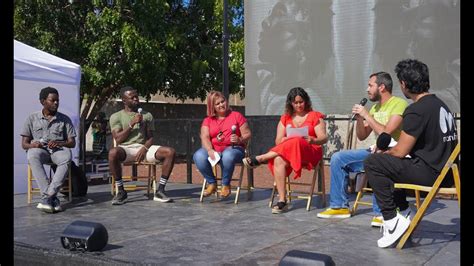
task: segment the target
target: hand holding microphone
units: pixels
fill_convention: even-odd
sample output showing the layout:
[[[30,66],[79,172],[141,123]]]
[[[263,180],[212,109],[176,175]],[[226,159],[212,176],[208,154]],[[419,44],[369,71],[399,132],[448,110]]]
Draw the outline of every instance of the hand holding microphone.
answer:
[[[233,134],[234,136],[237,128],[236,125],[232,125],[231,129],[232,133],[231,138]],[[234,148],[235,144],[235,142],[231,140],[232,144],[232,148]]]
[[[362,98],[359,104],[359,105],[364,106],[365,106],[365,105],[367,102],[367,98]],[[354,120],[354,119],[357,114],[358,113],[353,113],[350,119],[350,121]]]
[[[140,117],[140,120],[139,120],[137,128],[140,129],[141,121],[142,121],[142,117]],[[138,110],[137,110],[140,116],[142,116],[141,112],[142,112],[143,109],[142,108],[138,108]]]

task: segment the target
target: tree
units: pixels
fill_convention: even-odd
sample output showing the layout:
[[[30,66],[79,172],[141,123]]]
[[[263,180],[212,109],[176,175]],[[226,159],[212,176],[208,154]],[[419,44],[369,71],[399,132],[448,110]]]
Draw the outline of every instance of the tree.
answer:
[[[188,1],[178,0],[156,1],[68,1],[56,1],[38,0],[34,1],[14,1],[14,38],[37,48],[81,65],[82,70],[81,89],[81,100],[86,102],[80,119],[91,120],[108,99],[115,97],[122,86],[129,85],[137,89],[140,95],[148,99],[155,93],[176,97],[181,100],[199,98],[203,100],[210,89],[222,89],[222,0],[206,1]],[[231,35],[230,50],[232,55],[230,63],[230,93],[241,93],[239,85],[243,83],[243,5],[241,0],[231,0],[229,16],[233,22],[228,26]],[[87,132],[89,123],[84,125]]]

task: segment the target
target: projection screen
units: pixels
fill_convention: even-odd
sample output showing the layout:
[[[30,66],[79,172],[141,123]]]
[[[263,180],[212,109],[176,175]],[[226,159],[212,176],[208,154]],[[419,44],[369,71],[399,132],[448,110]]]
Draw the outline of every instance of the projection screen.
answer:
[[[385,71],[391,74],[394,82],[393,94],[403,98],[394,70],[398,61],[408,58],[415,58],[427,64],[430,72],[431,92],[437,95],[446,102],[453,112],[460,112],[460,0],[450,0],[360,0],[356,1],[336,0],[245,0],[245,87],[246,115],[279,115],[283,113],[287,94],[290,89],[297,86],[305,88],[311,98],[314,108],[326,114],[349,114],[353,105],[365,97],[369,75],[374,72]]]

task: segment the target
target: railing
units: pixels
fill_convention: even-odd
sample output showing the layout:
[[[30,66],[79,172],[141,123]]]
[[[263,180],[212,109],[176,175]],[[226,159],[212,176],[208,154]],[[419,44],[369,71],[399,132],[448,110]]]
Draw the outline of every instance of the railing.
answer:
[[[192,157],[194,152],[201,147],[200,135],[200,127],[203,119],[155,119],[155,123],[154,144],[173,147],[177,153],[177,161],[186,161],[187,167],[187,183],[192,183]],[[249,149],[251,154],[255,155],[264,153],[274,146],[276,131],[280,116],[246,116],[252,133],[252,140]],[[329,115],[325,118],[329,139],[325,146],[325,152],[323,158],[327,164],[330,158],[333,153],[345,148],[345,143],[347,140],[347,132],[349,119],[349,115],[339,115],[337,116]],[[249,180],[253,187],[253,171],[249,168]],[[85,141],[81,141],[84,152],[86,147]],[[459,120],[461,115],[456,114],[454,119]],[[85,153],[81,153],[83,156],[83,163],[85,160]],[[372,143],[373,140],[367,140]]]

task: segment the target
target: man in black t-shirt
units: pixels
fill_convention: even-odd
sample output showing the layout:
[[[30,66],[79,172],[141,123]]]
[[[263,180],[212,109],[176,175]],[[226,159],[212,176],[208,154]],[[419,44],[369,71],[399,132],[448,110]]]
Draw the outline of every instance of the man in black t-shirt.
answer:
[[[402,211],[408,208],[408,203],[405,196],[401,197],[394,197],[394,183],[409,183],[427,186],[432,186],[457,143],[457,131],[453,115],[444,102],[435,95],[428,92],[430,87],[429,80],[429,74],[427,65],[417,60],[407,59],[399,62],[396,66],[395,71],[399,80],[401,90],[406,97],[413,100],[413,104],[409,105],[403,114],[402,131],[397,145],[386,152],[370,155],[364,162],[366,174],[384,218],[384,228],[383,237],[378,240],[378,246],[382,248],[389,247],[399,239],[408,228],[411,220],[397,212],[397,207]],[[445,186],[450,184],[443,182]],[[452,178],[447,180],[452,182]]]

